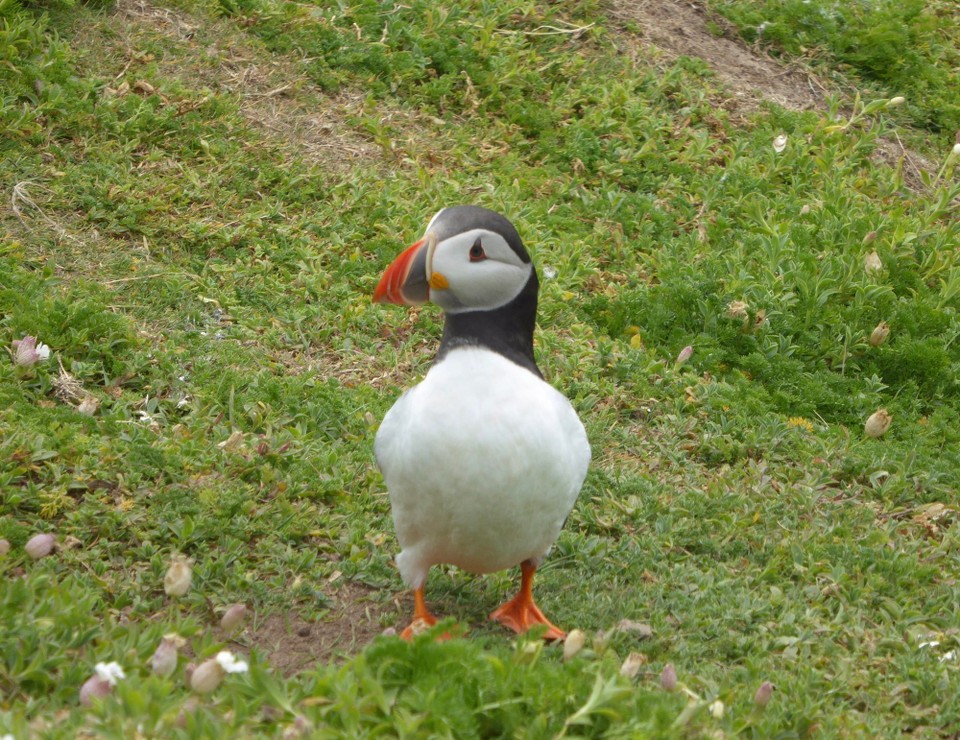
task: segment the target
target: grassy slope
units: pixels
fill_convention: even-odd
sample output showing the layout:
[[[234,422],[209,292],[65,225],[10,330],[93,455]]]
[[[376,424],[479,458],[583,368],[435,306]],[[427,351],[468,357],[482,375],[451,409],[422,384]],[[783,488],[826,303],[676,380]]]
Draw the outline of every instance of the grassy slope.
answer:
[[[763,44],[772,51],[806,56],[827,73],[840,69],[876,94],[903,95],[907,101],[898,118],[926,131],[934,147],[953,142],[960,126],[960,8],[950,0],[878,0],[850,3],[826,0],[710,0],[709,6],[734,21],[746,39]]]
[[[960,402],[956,188],[943,176],[918,194],[869,156],[887,125],[881,108],[843,128],[819,114],[766,109],[735,125],[703,64],[683,59],[665,70],[631,66],[604,25],[602,6],[464,3],[452,11],[419,2],[385,11],[370,1],[336,8],[255,1],[223,4],[230,20],[213,21],[214,8],[182,3],[191,32],[176,43],[154,27],[137,32],[89,7],[57,13],[52,22],[69,46],[26,37],[23,49],[47,48],[4,79],[4,194],[20,182],[50,221],[21,199],[22,222],[7,214],[0,276],[1,342],[35,333],[102,404],[96,418],[82,417],[55,395],[56,362],[26,373],[0,362],[0,532],[15,548],[0,564],[0,615],[9,627],[0,638],[1,731],[47,726],[66,736],[97,722],[110,731],[169,733],[190,693],[142,668],[165,631],[186,634],[197,656],[217,651],[211,609],[244,599],[260,612],[292,608],[321,619],[327,602],[319,586],[335,571],[372,586],[385,613],[401,586],[393,568],[388,506],[370,454],[375,425],[402,387],[425,370],[439,325],[435,312],[404,313],[368,303],[380,270],[442,204],[468,200],[504,210],[514,219],[540,264],[557,272],[543,287],[538,353],[544,369],[573,398],[588,427],[596,459],[581,500],[538,584],[543,603],[559,624],[594,632],[627,617],[650,622],[655,636],[644,644],[620,633],[567,665],[553,648],[534,652],[483,623],[483,616],[512,586],[512,573],[481,579],[437,572],[429,590],[439,609],[471,624],[471,639],[448,644],[381,642],[341,666],[321,666],[284,681],[269,676],[268,660],[254,650],[252,675],[235,678],[185,720],[187,735],[229,728],[278,733],[299,714],[329,731],[552,736],[558,732],[665,732],[674,722],[698,732],[887,732],[960,726],[956,661],[938,659],[957,646],[957,427]],[[352,166],[317,163],[245,117],[237,95],[202,74],[172,74],[178,67],[216,71],[238,43],[265,67],[274,55],[332,94],[364,96],[339,124],[380,151]],[[115,699],[89,711],[76,707],[77,689],[99,660],[119,660],[130,674]],[[159,584],[172,552],[194,558],[197,586],[178,604],[169,604]],[[20,546],[39,529],[78,538],[82,547],[27,563]],[[862,421],[880,405],[894,413],[893,429],[879,441],[862,438]],[[703,703],[658,690],[655,678],[668,661]],[[636,649],[648,660],[637,684],[615,677],[621,660]],[[766,713],[752,709],[753,691],[765,679],[779,688]],[[739,299],[762,325],[747,332],[726,307]],[[893,326],[889,343],[874,349],[865,339],[881,319]],[[291,93],[336,108],[342,99],[295,88]],[[686,343],[696,347],[692,361],[677,369],[671,360]],[[867,275],[863,257],[875,248],[885,268]],[[239,450],[219,448],[235,430],[245,435]],[[729,707],[721,720],[706,711],[716,697]],[[790,136],[783,154],[770,145],[780,132]],[[583,34],[543,32],[591,25]],[[149,83],[126,95],[106,90]]]

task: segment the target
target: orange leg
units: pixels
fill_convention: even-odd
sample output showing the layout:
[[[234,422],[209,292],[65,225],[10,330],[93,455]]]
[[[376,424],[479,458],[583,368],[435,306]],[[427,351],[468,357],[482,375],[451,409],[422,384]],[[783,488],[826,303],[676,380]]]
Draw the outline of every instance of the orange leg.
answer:
[[[520,591],[514,598],[500,607],[491,614],[490,618],[499,622],[510,629],[518,633],[524,633],[532,627],[539,624],[546,625],[548,629],[544,635],[544,640],[563,640],[567,634],[551,623],[543,614],[534,602],[532,592],[532,583],[536,568],[532,561],[524,561],[521,565],[522,577]]]
[[[424,585],[414,590],[414,597],[415,605],[413,619],[410,625],[403,630],[400,635],[405,640],[411,640],[416,636],[437,623],[436,617],[431,613],[426,605],[424,593]]]

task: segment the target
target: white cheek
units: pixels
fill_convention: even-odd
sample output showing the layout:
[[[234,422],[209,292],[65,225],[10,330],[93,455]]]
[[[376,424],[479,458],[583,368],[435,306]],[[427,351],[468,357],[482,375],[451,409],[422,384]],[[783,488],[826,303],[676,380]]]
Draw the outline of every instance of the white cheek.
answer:
[[[515,265],[491,259],[476,262],[438,254],[432,268],[446,277],[450,287],[446,290],[431,292],[431,299],[449,312],[493,309],[508,303],[518,295],[527,282],[532,268],[531,264]]]

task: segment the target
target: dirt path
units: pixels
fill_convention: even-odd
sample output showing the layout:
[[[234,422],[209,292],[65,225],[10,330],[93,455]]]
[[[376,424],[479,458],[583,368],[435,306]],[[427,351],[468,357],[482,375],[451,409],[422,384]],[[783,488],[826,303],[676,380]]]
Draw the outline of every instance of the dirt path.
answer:
[[[734,29],[721,18],[709,15],[703,7],[687,0],[630,0],[618,3],[609,11],[612,18],[621,22],[631,21],[644,29],[641,43],[657,48],[669,62],[680,56],[698,57],[708,63],[741,104],[752,107],[762,100],[769,100],[789,109],[800,110],[823,106],[824,87],[816,78],[798,67],[786,65],[748,46],[736,36]],[[725,32],[721,37],[709,30],[708,21]]]

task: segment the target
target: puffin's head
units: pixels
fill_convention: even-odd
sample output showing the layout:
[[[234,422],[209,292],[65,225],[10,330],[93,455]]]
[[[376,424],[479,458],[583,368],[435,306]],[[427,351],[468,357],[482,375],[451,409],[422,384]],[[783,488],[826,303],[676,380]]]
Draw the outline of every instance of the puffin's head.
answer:
[[[374,293],[374,302],[416,305],[432,301],[449,313],[496,309],[508,303],[518,296],[529,281],[534,270],[532,263],[513,224],[502,215],[481,207],[465,205],[445,208],[435,215],[428,224],[424,237],[401,253],[385,271]]]

